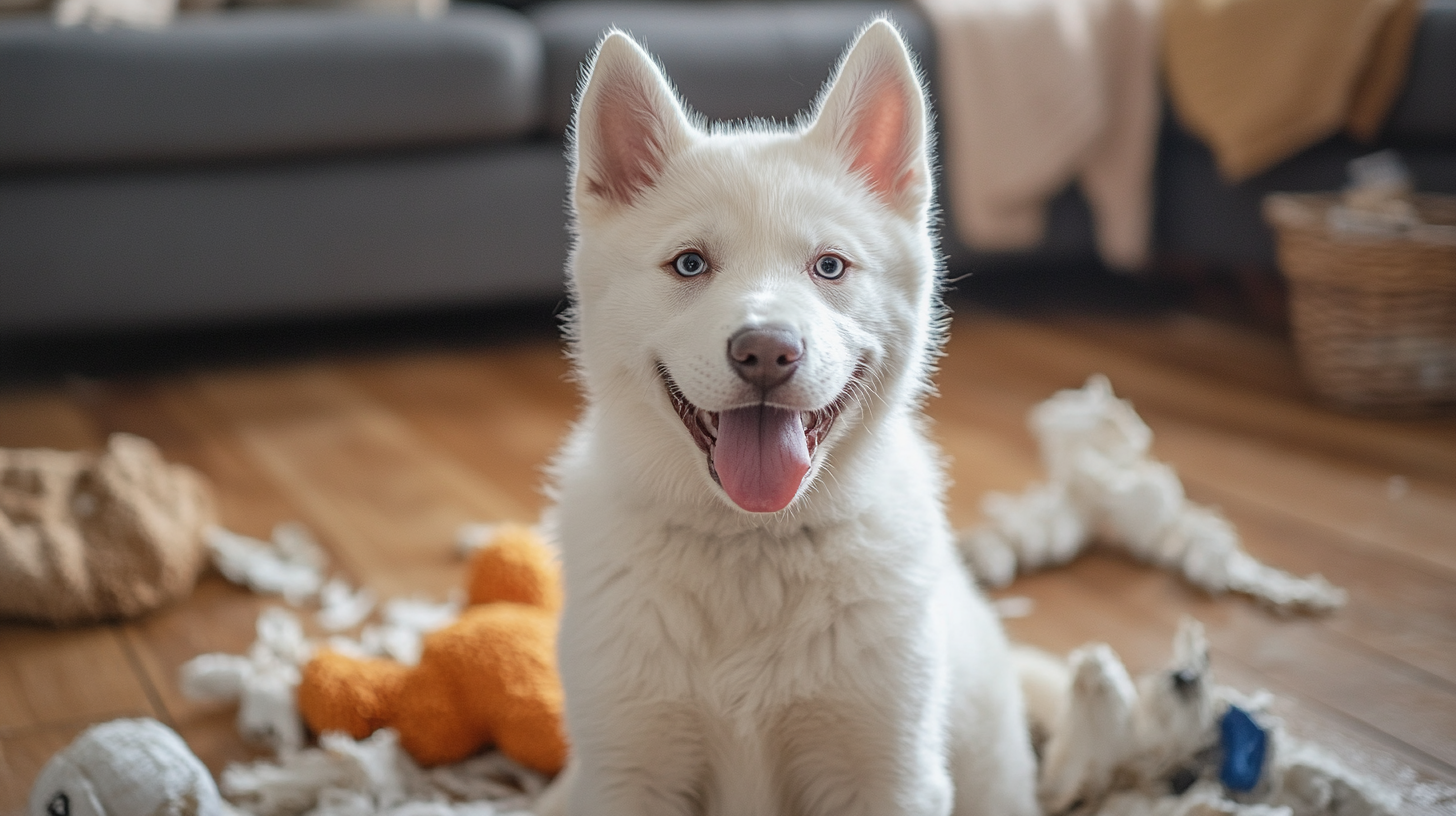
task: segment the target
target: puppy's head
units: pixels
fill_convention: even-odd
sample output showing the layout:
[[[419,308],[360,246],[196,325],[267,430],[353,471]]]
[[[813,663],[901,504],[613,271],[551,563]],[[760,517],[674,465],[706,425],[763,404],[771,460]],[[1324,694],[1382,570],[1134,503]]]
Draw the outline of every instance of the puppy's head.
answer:
[[[770,513],[785,509],[809,489],[834,449],[868,433],[891,412],[909,410],[918,402],[935,342],[935,256],[929,230],[931,190],[926,104],[917,72],[894,26],[882,20],[870,24],[852,45],[810,116],[791,128],[759,124],[707,127],[688,115],[653,60],[627,35],[613,31],[599,45],[580,96],[574,125],[572,201],[576,240],[570,267],[574,304],[569,331],[582,380],[594,410],[617,412],[624,449],[638,450],[649,435],[664,485],[712,493],[747,512]]]

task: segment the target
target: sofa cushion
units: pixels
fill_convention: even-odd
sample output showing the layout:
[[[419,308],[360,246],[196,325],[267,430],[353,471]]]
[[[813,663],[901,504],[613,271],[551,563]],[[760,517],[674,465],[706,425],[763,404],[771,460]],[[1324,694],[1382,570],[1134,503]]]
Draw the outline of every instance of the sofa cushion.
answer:
[[[1412,47],[1412,56],[1405,87],[1390,115],[1383,134],[1384,140],[1397,144],[1410,145],[1421,144],[1435,146],[1456,144],[1456,0],[1426,0]]]
[[[880,12],[889,11],[928,70],[932,65],[932,35],[924,19],[906,2],[842,2],[622,2],[611,0],[557,0],[528,8],[526,13],[538,24],[546,52],[546,125],[562,133],[570,123],[571,105],[585,59],[608,27],[615,26],[632,34],[659,60],[690,106],[711,120],[733,120],[754,117],[788,119],[810,105],[856,31]]]
[[[0,163],[8,167],[103,162],[190,161],[511,138],[534,130],[539,124],[543,51],[533,25],[518,13],[499,7],[457,8],[434,20],[391,14],[312,9],[276,9],[188,15],[161,31],[58,29],[42,19],[0,22]]]

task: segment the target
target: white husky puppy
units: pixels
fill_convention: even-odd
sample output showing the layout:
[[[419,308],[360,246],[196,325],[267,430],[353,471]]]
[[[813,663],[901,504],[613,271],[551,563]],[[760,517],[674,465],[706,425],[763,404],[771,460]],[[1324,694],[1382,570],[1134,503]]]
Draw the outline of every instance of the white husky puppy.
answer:
[[[999,624],[958,560],[943,508],[943,463],[921,428],[928,369],[941,341],[926,104],[916,70],[896,30],[882,19],[868,26],[848,52],[809,120],[787,130],[761,125],[707,128],[687,115],[653,60],[626,34],[609,33],[595,54],[576,114],[572,200],[577,238],[569,266],[574,305],[568,330],[587,407],[554,466],[555,516],[568,592],[559,646],[573,758],[559,791],[574,816],[835,814],[940,814],[1014,816],[1036,813],[1033,760],[1020,695]]]

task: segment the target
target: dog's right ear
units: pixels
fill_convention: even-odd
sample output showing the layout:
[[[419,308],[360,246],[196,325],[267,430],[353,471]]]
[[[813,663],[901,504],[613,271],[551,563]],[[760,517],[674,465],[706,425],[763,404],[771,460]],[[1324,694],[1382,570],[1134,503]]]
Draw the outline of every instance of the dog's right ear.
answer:
[[[850,170],[860,175],[871,190],[888,205],[916,219],[923,219],[930,204],[931,192],[926,102],[920,76],[898,30],[883,17],[868,25],[848,51],[820,99],[817,116],[803,137],[843,156]]]
[[[657,182],[669,158],[685,147],[694,130],[670,85],[649,55],[631,37],[615,29],[607,33],[591,59],[590,68],[579,97],[574,124],[574,199],[578,208],[598,203],[609,207],[629,205]]]

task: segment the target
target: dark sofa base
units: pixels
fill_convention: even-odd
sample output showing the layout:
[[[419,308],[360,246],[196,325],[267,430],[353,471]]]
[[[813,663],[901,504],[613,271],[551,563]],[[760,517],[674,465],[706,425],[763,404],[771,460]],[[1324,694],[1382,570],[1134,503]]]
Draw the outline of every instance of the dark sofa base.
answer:
[[[556,139],[405,154],[229,166],[10,174],[0,181],[0,247],[4,247],[0,291],[0,331],[83,330],[163,323],[174,324],[269,315],[318,314],[560,295],[567,244],[564,207],[566,176],[562,144]]]

